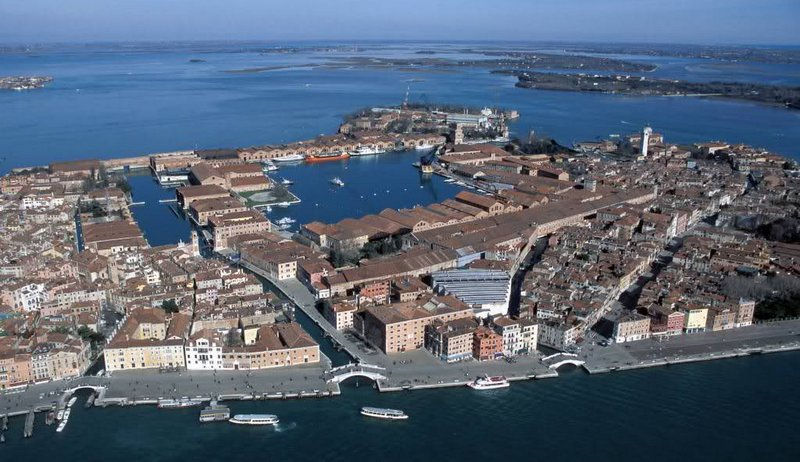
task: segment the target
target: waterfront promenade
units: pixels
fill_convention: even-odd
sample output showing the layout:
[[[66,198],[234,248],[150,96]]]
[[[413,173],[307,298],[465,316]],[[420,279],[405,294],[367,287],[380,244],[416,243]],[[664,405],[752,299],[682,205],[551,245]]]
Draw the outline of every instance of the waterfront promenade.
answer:
[[[753,354],[800,350],[800,319],[755,324],[751,326],[721,331],[679,335],[663,340],[649,339],[619,344],[615,344],[605,347],[595,344],[584,345],[579,353],[579,358],[585,361],[584,368],[590,373],[598,373],[700,361],[728,358]]]
[[[96,405],[123,405],[156,404],[159,398],[180,398],[187,397],[207,400],[216,399],[275,399],[317,397],[339,395],[338,384],[325,382],[324,373],[330,366],[325,357],[321,363],[288,367],[247,371],[195,371],[163,372],[148,370],[117,372],[105,377],[86,376],[69,380],[60,380],[32,385],[24,388],[0,393],[0,414],[21,415],[32,409],[43,409],[59,402],[66,391],[84,387],[104,387],[106,393],[96,401]]]

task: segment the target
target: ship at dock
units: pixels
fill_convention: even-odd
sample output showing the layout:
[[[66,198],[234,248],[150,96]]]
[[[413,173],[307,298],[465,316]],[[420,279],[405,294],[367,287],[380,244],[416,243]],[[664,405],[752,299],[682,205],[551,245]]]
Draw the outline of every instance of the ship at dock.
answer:
[[[348,159],[351,155],[347,152],[335,151],[334,152],[324,153],[320,153],[306,156],[305,160],[309,163],[323,162],[328,161],[344,160]]]
[[[185,398],[181,399],[159,399],[157,406],[158,408],[167,409],[174,409],[192,407],[200,405],[202,403],[200,400],[196,400]]]
[[[472,382],[471,382],[466,385],[476,390],[489,390],[509,387],[510,385],[507,379],[503,376],[490,376],[486,375],[476,379]]]
[[[291,162],[297,162],[302,161],[306,157],[301,154],[290,154],[283,156],[277,157],[270,159],[274,162],[284,162],[282,163]]]

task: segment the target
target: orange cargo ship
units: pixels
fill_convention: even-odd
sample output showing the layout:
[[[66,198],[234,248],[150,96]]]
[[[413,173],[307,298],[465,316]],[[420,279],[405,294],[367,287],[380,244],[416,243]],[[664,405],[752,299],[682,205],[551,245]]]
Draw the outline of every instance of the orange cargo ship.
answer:
[[[324,153],[312,155],[307,155],[305,160],[310,163],[327,161],[344,160],[349,158],[351,156],[346,152],[333,152],[331,153]]]

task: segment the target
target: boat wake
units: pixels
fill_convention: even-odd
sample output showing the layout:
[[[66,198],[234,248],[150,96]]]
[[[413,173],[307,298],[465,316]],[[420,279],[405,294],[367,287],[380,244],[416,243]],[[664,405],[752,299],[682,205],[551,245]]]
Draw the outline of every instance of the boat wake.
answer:
[[[274,430],[277,432],[281,433],[295,429],[297,427],[297,423],[296,422],[292,422],[287,424],[280,423],[274,426]]]

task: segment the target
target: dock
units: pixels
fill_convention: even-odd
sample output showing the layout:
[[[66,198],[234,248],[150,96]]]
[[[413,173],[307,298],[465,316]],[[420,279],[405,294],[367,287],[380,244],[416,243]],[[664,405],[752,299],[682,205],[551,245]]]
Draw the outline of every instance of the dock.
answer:
[[[26,417],[24,428],[23,437],[28,438],[33,435],[33,430],[35,417],[35,413],[32,408],[28,413]]]

